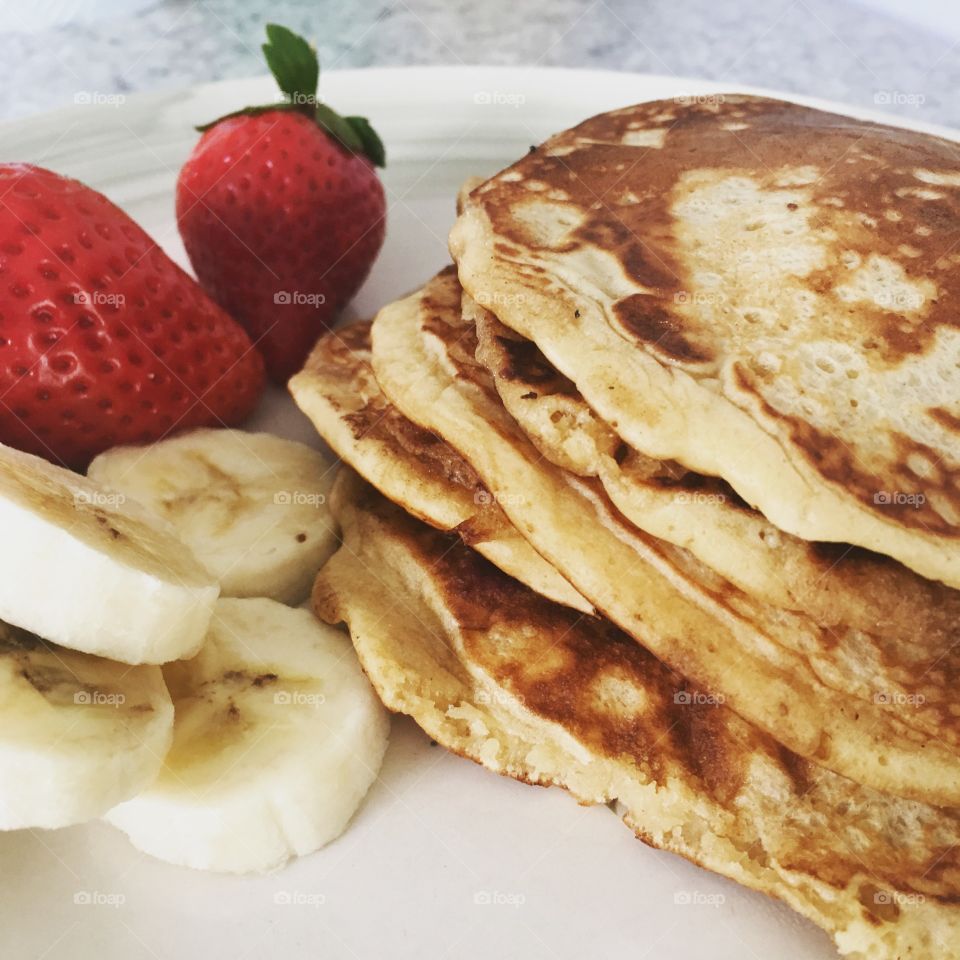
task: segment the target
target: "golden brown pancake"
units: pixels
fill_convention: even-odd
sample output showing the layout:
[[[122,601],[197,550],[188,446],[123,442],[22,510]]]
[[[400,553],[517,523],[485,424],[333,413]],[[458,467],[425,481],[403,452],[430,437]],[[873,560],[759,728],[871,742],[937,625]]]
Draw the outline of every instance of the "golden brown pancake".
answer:
[[[411,715],[432,739],[490,769],[530,783],[566,787],[581,803],[618,803],[627,825],[644,841],[782,900],[829,932],[844,955],[872,960],[952,957],[960,940],[960,817],[954,809],[938,809],[874,792],[801,759],[740,719],[713,696],[685,681],[612,625],[545,601],[452,539],[413,520],[346,471],[335,484],[331,506],[343,529],[344,546],[319,573],[313,596],[316,613],[330,623],[346,621],[363,667],[388,708]]]
[[[370,323],[360,322],[327,333],[314,348],[303,370],[292,378],[288,386],[294,399],[334,451],[389,498],[434,527],[456,531],[462,539],[508,573],[549,598],[590,613],[594,609],[561,575],[537,554],[511,524],[469,464],[438,436],[410,422],[384,398],[370,367]]]
[[[938,646],[943,637],[917,637],[916,663],[896,657],[874,636],[853,631],[842,634],[823,630],[807,616],[768,605],[733,586],[684,550],[642,532],[618,514],[597,484],[577,479],[540,455],[503,407],[486,370],[475,359],[475,328],[463,319],[457,280],[445,271],[419,293],[382,309],[373,326],[373,366],[382,390],[407,417],[442,436],[468,460],[519,531],[601,611],[661,659],[699,685],[724,695],[729,706],[800,755],[872,787],[931,803],[960,804],[960,719],[949,651]]]
[[[925,134],[855,120],[772,99],[731,95],[704,101],[658,101],[599,115],[552,139],[470,193],[450,238],[464,288],[508,326],[533,342],[623,439],[648,458],[677,461],[691,471],[722,478],[780,529],[808,540],[852,543],[893,557],[926,577],[960,587],[960,333],[956,304],[960,290],[960,153],[956,144]]]

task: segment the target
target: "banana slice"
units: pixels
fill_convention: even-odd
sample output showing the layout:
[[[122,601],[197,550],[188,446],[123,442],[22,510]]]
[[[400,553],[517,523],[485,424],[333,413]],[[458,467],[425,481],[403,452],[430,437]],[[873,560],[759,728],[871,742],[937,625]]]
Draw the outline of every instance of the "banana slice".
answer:
[[[157,780],[139,796],[111,810],[105,818],[126,833],[137,848],[159,859],[196,868],[236,873],[267,871],[279,867],[292,856],[310,853],[340,835],[378,773],[388,739],[388,717],[361,670],[347,636],[317,621],[309,611],[290,608],[268,599],[228,599],[219,601],[206,644],[196,658],[163,668],[176,708],[174,743]]]
[[[174,710],[159,667],[125,665],[54,646],[26,632],[0,622],[0,829],[56,828],[93,819],[142,790],[156,777],[173,736]]]
[[[202,644],[220,587],[168,525],[137,505],[83,477],[39,459],[0,444],[0,619],[63,646],[129,663],[158,663],[194,654]]]
[[[222,595],[235,597],[266,596],[293,605],[307,597],[314,576],[336,547],[335,526],[326,507],[326,495],[333,478],[333,461],[307,446],[268,434],[222,429],[202,429],[148,446],[118,448],[99,455],[90,466],[87,475],[133,498],[169,521],[221,584]]]

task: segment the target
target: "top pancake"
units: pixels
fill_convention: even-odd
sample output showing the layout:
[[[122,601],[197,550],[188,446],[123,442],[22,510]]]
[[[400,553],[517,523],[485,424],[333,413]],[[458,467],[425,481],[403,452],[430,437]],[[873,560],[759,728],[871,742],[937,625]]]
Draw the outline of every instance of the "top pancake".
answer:
[[[960,284],[953,271],[960,255],[960,151],[942,139],[762,98],[727,96],[704,102],[659,101],[601,115],[557,136],[470,194],[450,238],[464,289],[508,326],[534,341],[610,426],[641,453],[724,479],[780,528],[806,539],[852,543],[892,556],[924,575],[960,586],[960,401],[960,337],[954,311]]]

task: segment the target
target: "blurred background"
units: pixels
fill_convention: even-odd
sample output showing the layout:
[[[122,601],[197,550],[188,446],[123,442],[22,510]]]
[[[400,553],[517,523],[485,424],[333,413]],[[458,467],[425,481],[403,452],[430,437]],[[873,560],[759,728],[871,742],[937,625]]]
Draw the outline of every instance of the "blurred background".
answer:
[[[117,102],[140,90],[169,90],[200,82],[263,73],[259,49],[265,20],[279,21],[314,39],[326,69],[407,64],[514,64],[601,68],[709,78],[825,97],[925,120],[960,126],[960,4],[955,0],[542,0],[531,4],[515,0],[219,0],[0,0],[0,118],[13,118],[78,102]]]

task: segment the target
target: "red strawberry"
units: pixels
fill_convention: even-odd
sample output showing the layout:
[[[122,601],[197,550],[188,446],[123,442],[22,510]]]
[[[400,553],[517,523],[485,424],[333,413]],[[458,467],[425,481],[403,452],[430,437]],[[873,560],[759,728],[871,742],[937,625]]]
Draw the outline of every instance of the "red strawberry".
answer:
[[[270,376],[282,382],[299,369],[313,343],[363,283],[383,242],[385,215],[384,191],[373,167],[384,163],[383,145],[364,117],[341,117],[316,99],[319,65],[315,53],[302,38],[271,23],[263,50],[287,101],[237,112],[210,124],[180,173],[177,188],[177,221],[198,280],[213,297],[245,326],[264,355]]]
[[[179,428],[237,423],[250,413],[263,387],[263,364],[245,332],[123,212],[102,195],[79,182],[28,164],[0,164],[0,441],[72,467],[83,467],[94,455],[116,444],[153,441]]]

